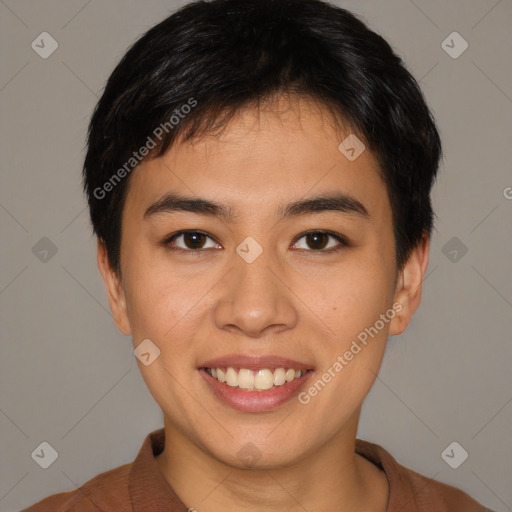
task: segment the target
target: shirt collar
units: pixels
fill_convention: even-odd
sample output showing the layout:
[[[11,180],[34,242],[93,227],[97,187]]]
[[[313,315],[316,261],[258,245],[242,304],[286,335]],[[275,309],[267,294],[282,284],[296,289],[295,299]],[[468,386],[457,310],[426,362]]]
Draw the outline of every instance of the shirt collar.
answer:
[[[129,491],[133,506],[133,512],[167,511],[170,512],[186,512],[189,510],[178,497],[164,477],[156,461],[155,456],[162,452],[165,445],[165,430],[162,428],[147,435],[131,468],[129,478]],[[150,504],[151,509],[147,509]]]
[[[356,453],[364,457],[371,462],[384,471],[388,480],[389,490],[388,501],[386,511],[395,511],[420,512],[417,501],[410,482],[408,472],[404,471],[403,467],[399,465],[392,455],[382,447],[364,440],[356,439],[355,449]]]

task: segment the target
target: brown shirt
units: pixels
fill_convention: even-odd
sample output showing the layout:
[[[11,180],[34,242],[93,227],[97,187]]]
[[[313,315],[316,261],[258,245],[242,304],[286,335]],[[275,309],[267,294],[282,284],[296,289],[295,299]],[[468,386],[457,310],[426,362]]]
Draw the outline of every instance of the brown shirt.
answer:
[[[163,450],[165,442],[165,433],[163,428],[151,433],[146,437],[138,454],[133,462],[100,474],[85,483],[79,489],[50,496],[20,512],[186,512],[190,509],[178,497],[165,479],[154,457]],[[378,445],[356,439],[356,452],[374,463],[385,472],[390,485],[387,512],[491,512],[462,491],[452,487],[427,478],[399,465],[389,453]]]

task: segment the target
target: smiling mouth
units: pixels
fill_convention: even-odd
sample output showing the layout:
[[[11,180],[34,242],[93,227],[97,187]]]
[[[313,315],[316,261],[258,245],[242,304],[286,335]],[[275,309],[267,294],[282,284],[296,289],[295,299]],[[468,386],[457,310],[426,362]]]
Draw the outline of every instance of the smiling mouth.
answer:
[[[206,373],[216,380],[229,386],[244,391],[267,391],[284,385],[295,380],[301,379],[312,370],[306,369],[297,369],[280,367],[273,370],[266,368],[255,370],[231,367],[223,368],[218,367],[214,368],[205,367],[204,369]]]

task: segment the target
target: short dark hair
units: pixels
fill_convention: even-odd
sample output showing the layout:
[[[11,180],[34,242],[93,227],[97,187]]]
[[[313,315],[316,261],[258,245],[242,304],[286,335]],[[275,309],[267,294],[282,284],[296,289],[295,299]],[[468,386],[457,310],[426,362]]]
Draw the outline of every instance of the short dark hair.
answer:
[[[132,170],[142,159],[163,156],[178,136],[184,141],[212,133],[226,125],[236,112],[282,94],[294,94],[314,100],[361,138],[377,159],[392,207],[397,267],[401,268],[415,246],[432,231],[433,217],[430,195],[441,155],[441,143],[435,123],[418,84],[386,41],[348,11],[320,0],[213,0],[191,2],[149,30],[128,50],[111,75],[91,119],[83,175],[94,234],[105,244],[111,268],[120,274],[121,217]]]

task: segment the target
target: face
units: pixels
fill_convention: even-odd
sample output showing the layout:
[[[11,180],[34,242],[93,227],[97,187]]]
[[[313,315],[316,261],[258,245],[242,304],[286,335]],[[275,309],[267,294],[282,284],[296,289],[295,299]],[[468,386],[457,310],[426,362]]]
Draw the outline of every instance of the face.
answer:
[[[374,382],[382,360],[388,335],[403,332],[419,302],[421,281],[427,262],[428,241],[420,244],[402,270],[397,269],[390,202],[375,159],[368,148],[352,162],[337,148],[350,131],[339,134],[318,107],[301,99],[288,104],[281,100],[265,110],[240,112],[219,136],[174,145],[163,157],[142,163],[133,173],[123,212],[120,279],[109,269],[104,247],[99,243],[98,259],[118,329],[132,336],[135,348],[145,339],[151,359],[160,352],[148,366],[139,361],[140,370],[149,389],[164,414],[166,429],[172,429],[175,437],[216,460],[242,468],[249,458],[260,467],[274,467],[299,461],[334,443],[355,438],[361,403]]]

